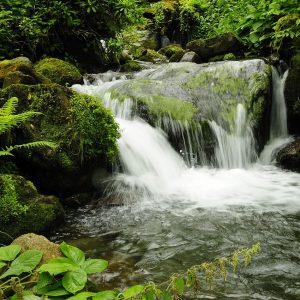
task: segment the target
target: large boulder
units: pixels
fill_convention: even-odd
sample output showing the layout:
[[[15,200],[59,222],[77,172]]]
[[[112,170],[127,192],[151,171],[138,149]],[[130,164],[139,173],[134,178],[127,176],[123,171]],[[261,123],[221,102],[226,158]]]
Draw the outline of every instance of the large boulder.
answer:
[[[182,53],[184,51],[181,46],[180,44],[171,44],[167,46],[163,48],[162,48],[157,52],[164,55],[168,58],[171,58],[174,54],[178,53]]]
[[[298,139],[287,145],[282,149],[278,152],[276,159],[276,160],[280,166],[286,169],[300,172],[300,139]]]
[[[188,50],[196,52],[205,62],[210,58],[220,55],[227,54],[227,53],[242,54],[244,46],[241,42],[236,36],[231,33],[227,33],[213,38],[205,39],[200,39],[189,42],[186,46]]]
[[[82,76],[77,68],[72,64],[59,59],[53,58],[45,58],[38,62],[34,67],[36,73],[49,79],[51,82],[63,85],[71,85],[82,82]]]
[[[14,238],[28,232],[34,232],[38,233],[46,231],[52,226],[64,218],[64,211],[57,197],[51,196],[44,196],[39,193],[33,183],[20,176],[14,175],[7,174],[3,175],[0,175],[0,226],[1,230],[0,235],[0,242],[5,242],[9,241],[11,237]]]
[[[180,60],[180,62],[190,62],[199,63],[201,62],[201,58],[194,52],[193,51],[189,51],[185,53]]]
[[[287,107],[288,127],[291,134],[300,134],[300,125],[299,127],[300,121],[300,51],[298,54],[294,55],[291,59],[289,72],[286,81],[284,94],[285,94],[286,103]]]
[[[18,113],[30,109],[43,114],[11,134],[12,143],[19,144],[41,140],[52,141],[58,146],[54,149],[44,148],[37,148],[33,150],[14,152],[17,164],[30,179],[45,193],[66,196],[76,193],[90,191],[93,187],[92,181],[94,172],[97,168],[109,166],[109,161],[114,159],[118,151],[116,141],[119,136],[118,127],[110,111],[105,108],[100,101],[86,95],[82,95],[58,84],[30,85],[12,85],[0,91],[0,106],[9,98],[14,96],[19,98]]]

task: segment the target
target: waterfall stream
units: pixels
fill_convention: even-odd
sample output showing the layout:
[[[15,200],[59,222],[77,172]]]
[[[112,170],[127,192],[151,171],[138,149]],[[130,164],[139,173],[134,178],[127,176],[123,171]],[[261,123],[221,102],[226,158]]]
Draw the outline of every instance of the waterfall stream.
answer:
[[[90,204],[68,215],[67,227],[54,234],[53,239],[67,239],[86,250],[94,257],[105,257],[112,262],[108,275],[94,280],[102,287],[125,286],[147,280],[163,281],[172,273],[182,271],[200,261],[208,261],[227,254],[239,247],[249,246],[259,240],[262,245],[262,254],[254,260],[254,265],[245,270],[240,270],[240,276],[231,275],[229,283],[217,287],[215,291],[203,291],[202,299],[300,299],[300,251],[299,219],[300,203],[300,174],[284,171],[271,164],[273,150],[288,140],[283,92],[285,74],[282,78],[273,70],[273,102],[271,128],[271,139],[258,161],[255,149],[255,142],[246,111],[242,104],[237,104],[234,121],[228,128],[224,128],[213,119],[208,123],[216,138],[214,151],[215,159],[212,164],[202,152],[204,144],[200,130],[188,131],[188,125],[160,119],[155,128],[135,115],[134,102],[130,99],[115,100],[108,90],[118,82],[127,79],[122,77],[107,81],[103,76],[93,84],[86,81],[85,85],[72,87],[78,91],[102,98],[104,104],[112,110],[120,127],[121,135],[119,142],[121,171],[117,171],[109,183],[107,189],[110,198],[117,198],[123,205],[115,207],[104,207],[98,204]],[[172,131],[182,138],[182,149],[176,152],[169,141],[168,133]],[[198,152],[193,149],[198,146]]]

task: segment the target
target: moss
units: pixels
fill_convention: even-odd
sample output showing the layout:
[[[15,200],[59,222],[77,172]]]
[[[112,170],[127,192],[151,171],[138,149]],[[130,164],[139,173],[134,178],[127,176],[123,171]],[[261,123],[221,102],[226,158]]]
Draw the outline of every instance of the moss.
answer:
[[[184,52],[183,51],[182,47],[180,46],[182,45],[176,44],[171,44],[159,50],[158,53],[162,54],[163,55],[164,55],[169,58],[175,54],[180,53]]]
[[[19,71],[15,71],[13,72],[9,72],[4,79],[3,84],[3,88],[5,88],[13,84],[24,84],[33,85],[37,83],[37,81],[32,76],[28,75],[25,74]]]
[[[197,111],[197,109],[193,104],[173,97],[169,97],[160,95],[153,95],[145,97],[138,97],[138,103],[142,103],[147,105],[149,109],[152,114],[158,117],[165,115],[169,115],[174,119],[180,121],[185,121],[190,122],[194,120],[194,117]]]
[[[179,62],[182,58],[184,55],[185,51],[184,50],[180,50],[182,51],[179,51],[175,53],[170,57],[169,61],[172,62]]]
[[[130,61],[129,61],[125,63],[125,64],[121,66],[121,72],[131,72],[140,71],[142,68],[140,64],[136,61],[132,61],[134,60]]]
[[[12,175],[0,175],[0,187],[1,192],[0,199],[0,223],[1,231],[7,233],[5,234],[0,234],[0,241],[6,241],[7,237],[7,234],[13,237],[16,237],[25,232],[42,232],[51,226],[56,219],[62,218],[64,214],[63,209],[57,198],[53,197],[46,197],[39,195],[33,183],[20,176]]]
[[[71,85],[76,83],[80,83],[82,81],[82,77],[79,71],[75,66],[70,63],[54,58],[46,58],[37,63],[34,67],[34,70],[39,74],[51,80],[51,82],[63,85],[69,84]]]
[[[223,60],[235,60],[236,59],[236,55],[233,53],[228,53],[224,55]]]
[[[166,58],[165,56],[153,50],[149,49],[148,48],[145,54],[144,54],[140,57],[139,58],[140,60],[148,62],[154,62],[158,60],[165,60]]]

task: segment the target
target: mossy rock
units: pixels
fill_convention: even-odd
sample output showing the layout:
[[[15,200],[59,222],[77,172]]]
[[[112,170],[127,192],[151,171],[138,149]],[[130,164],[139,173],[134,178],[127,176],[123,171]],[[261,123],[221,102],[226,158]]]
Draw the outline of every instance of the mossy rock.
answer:
[[[118,151],[116,141],[119,136],[118,127],[110,111],[103,106],[101,101],[89,96],[80,94],[58,84],[32,85],[12,85],[0,92],[0,105],[9,98],[14,96],[19,98],[19,112],[29,109],[43,113],[38,117],[18,130],[17,134],[12,133],[13,144],[19,144],[42,140],[52,141],[57,145],[56,149],[43,148],[15,153],[18,166],[27,172],[31,179],[44,191],[51,194],[67,196],[79,192],[84,192],[92,190],[92,174],[97,167],[106,166],[116,157]]]
[[[289,144],[279,151],[276,158],[277,163],[282,167],[289,170],[300,172],[300,139],[297,140]]]
[[[189,50],[196,52],[203,60],[207,60],[211,58],[219,55],[223,55],[227,53],[241,54],[244,47],[241,41],[234,34],[230,33],[226,33],[212,38],[206,39],[202,39],[194,40],[188,43],[186,47]]]
[[[139,59],[139,60],[143,61],[150,62],[154,63],[160,61],[166,61],[166,57],[163,55],[153,50],[149,49],[147,49]]]
[[[33,84],[38,82],[40,83],[45,82],[45,78],[35,73],[32,62],[26,57],[20,57],[10,60],[0,61],[0,87],[2,87],[4,82],[5,78],[8,77],[6,80],[5,87],[12,83],[18,83]]]
[[[9,72],[4,79],[3,84],[3,88],[5,88],[13,84],[20,84],[33,85],[37,84],[37,82],[35,78],[29,75],[27,75],[19,71],[15,71],[13,72]]]
[[[184,56],[185,52],[184,50],[180,51],[179,51],[175,53],[170,57],[169,62],[179,62],[182,58]]]
[[[0,235],[0,242],[5,242],[9,241],[10,237],[15,238],[20,235],[29,232],[39,233],[49,229],[56,221],[64,219],[64,211],[57,197],[51,196],[43,196],[39,194],[33,183],[20,176],[7,174],[5,175],[0,175],[0,226],[1,230]]]
[[[53,58],[45,58],[37,63],[34,67],[34,70],[39,74],[47,78],[52,82],[57,84],[64,85],[68,84],[71,85],[82,82],[82,76],[77,68],[72,64],[59,59]]]
[[[134,72],[142,70],[142,66],[136,61],[132,60],[127,62],[123,65],[122,65],[120,70],[122,71],[120,72]]]
[[[160,49],[158,52],[159,53],[166,56],[167,58],[171,58],[174,55],[178,53],[182,53],[184,51],[181,46],[182,45],[176,44],[171,44],[165,47]]]
[[[290,134],[300,134],[300,90],[299,77],[300,79],[300,52],[291,58],[289,71],[285,86],[285,91],[284,91],[287,108],[288,126]]]

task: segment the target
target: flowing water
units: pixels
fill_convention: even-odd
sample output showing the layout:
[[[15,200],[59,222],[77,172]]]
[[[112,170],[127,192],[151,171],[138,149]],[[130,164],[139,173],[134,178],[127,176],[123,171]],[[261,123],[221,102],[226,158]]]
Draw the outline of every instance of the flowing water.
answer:
[[[209,122],[216,138],[215,155],[215,164],[209,165],[203,156],[200,160],[202,167],[185,158],[185,152],[193,147],[188,145],[197,137],[197,131],[189,135],[183,134],[186,130],[183,124],[168,123],[174,131],[182,133],[185,147],[178,154],[169,143],[161,122],[154,128],[136,116],[133,109],[134,105],[130,99],[120,102],[113,100],[107,91],[115,82],[104,82],[100,79],[94,85],[88,83],[73,88],[83,92],[103,97],[105,105],[111,108],[119,124],[122,135],[119,141],[121,171],[108,182],[107,191],[110,199],[116,199],[124,205],[118,206],[104,206],[98,203],[93,203],[69,213],[66,226],[52,235],[53,240],[67,240],[87,251],[90,256],[110,259],[110,268],[106,274],[94,276],[93,280],[101,287],[109,288],[126,286],[151,280],[158,282],[166,280],[172,273],[182,271],[195,264],[229,254],[237,248],[248,247],[257,241],[261,243],[262,253],[255,257],[251,266],[234,274],[230,273],[228,283],[218,283],[213,290],[203,290],[198,297],[203,299],[300,299],[300,174],[284,171],[269,163],[262,164],[257,158],[251,126],[247,120],[247,113],[241,104],[237,105],[235,123],[227,131],[214,121]],[[287,123],[283,116],[279,121],[276,107],[271,111],[277,120],[272,119],[271,140],[289,137],[283,123],[277,130],[278,122]],[[283,92],[284,78],[278,78],[273,82],[275,98]],[[265,155],[265,162],[270,161],[274,148]],[[204,143],[198,135],[197,145],[201,148]],[[280,95],[281,103],[284,107],[284,98]]]

